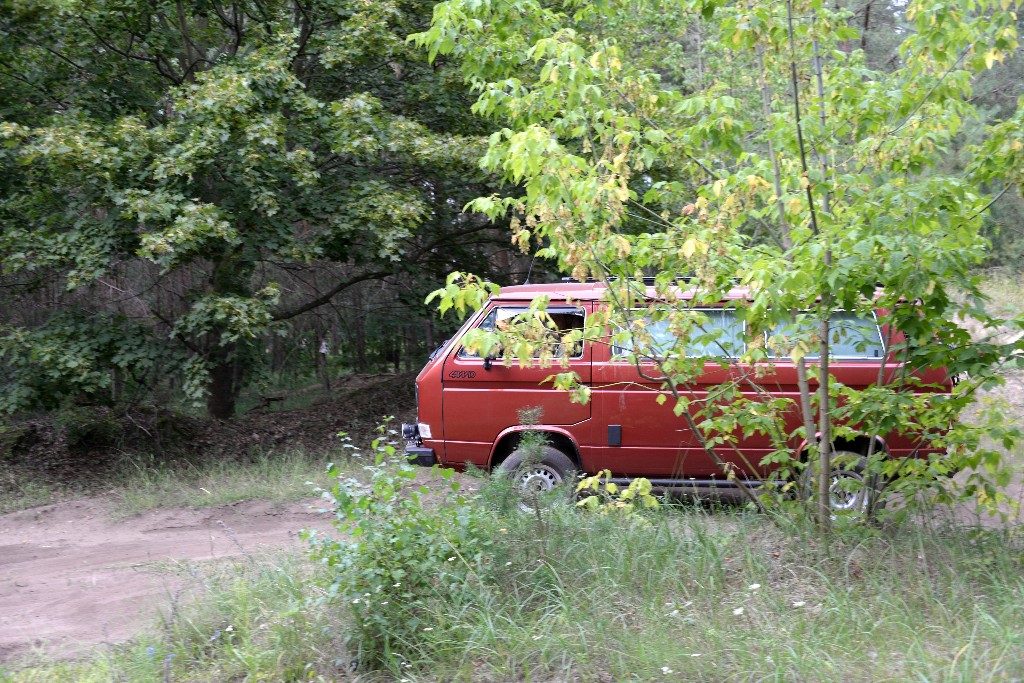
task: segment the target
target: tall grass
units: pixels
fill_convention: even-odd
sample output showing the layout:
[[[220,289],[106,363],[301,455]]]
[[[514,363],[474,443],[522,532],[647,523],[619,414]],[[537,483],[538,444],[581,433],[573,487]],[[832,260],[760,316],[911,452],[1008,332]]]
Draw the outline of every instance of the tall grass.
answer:
[[[500,509],[486,491],[474,504],[494,537],[454,591],[442,572],[416,605],[428,617],[396,645],[385,671],[351,670],[358,644],[346,603],[317,601],[335,570],[284,556],[265,563],[251,559],[202,577],[196,600],[176,606],[154,634],[80,664],[37,663],[0,674],[3,683],[50,680],[215,681],[241,680],[504,681],[1012,681],[1024,678],[1024,548],[1019,534],[948,527],[905,526],[891,530],[851,529],[825,543],[809,525],[727,507],[710,510],[694,505],[672,505],[642,516],[597,515],[557,506],[538,518]],[[436,515],[454,512],[439,506]]]
[[[426,672],[421,680],[709,680],[900,681],[907,680],[1011,680],[1024,674],[1024,569],[1020,547],[995,535],[972,536],[961,530],[930,532],[909,528],[889,537],[869,534],[825,546],[809,529],[786,523],[778,527],[762,517],[735,510],[710,514],[696,509],[674,510],[637,521],[562,512],[542,530],[526,519],[512,519],[507,542],[516,548],[504,580],[464,600],[457,613],[438,603],[434,626],[415,646],[415,670]]]
[[[277,501],[296,500],[311,494],[310,484],[325,485],[328,480],[324,470],[330,454],[313,454],[301,449],[289,449],[278,451],[256,451],[242,461],[231,459],[195,459],[179,458],[172,461],[159,460],[148,454],[135,454],[125,457],[111,488],[118,512],[129,515],[160,507],[215,505],[251,499],[261,499]]]

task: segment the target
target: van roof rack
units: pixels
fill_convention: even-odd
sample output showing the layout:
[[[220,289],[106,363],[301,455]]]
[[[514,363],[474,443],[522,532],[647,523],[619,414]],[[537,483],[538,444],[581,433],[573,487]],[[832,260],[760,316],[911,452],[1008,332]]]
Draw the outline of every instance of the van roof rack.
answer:
[[[656,284],[656,277],[652,276],[646,276],[641,279],[645,285],[652,285]],[[694,279],[692,276],[681,276],[676,278],[676,282],[682,282],[688,284]],[[572,277],[561,277],[561,283],[579,283],[580,281]],[[601,281],[597,279],[589,277],[583,282],[588,283],[596,283]],[[619,279],[618,276],[612,276],[606,279],[609,281],[615,281]]]

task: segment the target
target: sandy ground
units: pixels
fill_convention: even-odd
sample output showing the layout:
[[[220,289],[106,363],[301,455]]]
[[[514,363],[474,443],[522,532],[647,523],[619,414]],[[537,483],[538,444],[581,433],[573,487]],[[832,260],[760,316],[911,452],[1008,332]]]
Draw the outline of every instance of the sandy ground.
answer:
[[[124,642],[153,621],[159,607],[166,604],[177,583],[173,572],[164,571],[168,562],[209,560],[236,557],[244,552],[301,545],[297,532],[303,528],[329,529],[329,515],[315,511],[317,500],[283,505],[256,500],[209,508],[156,510],[128,519],[115,521],[107,504],[97,499],[85,499],[0,515],[0,662],[9,661],[40,647],[50,656],[74,656],[98,645]]]

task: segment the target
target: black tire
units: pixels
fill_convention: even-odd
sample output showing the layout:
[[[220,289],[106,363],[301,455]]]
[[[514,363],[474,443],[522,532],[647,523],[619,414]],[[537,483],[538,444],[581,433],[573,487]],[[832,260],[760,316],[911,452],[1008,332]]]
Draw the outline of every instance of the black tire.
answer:
[[[574,479],[576,467],[570,458],[552,446],[543,446],[539,452],[531,453],[517,450],[510,454],[498,467],[498,472],[510,478],[518,490],[521,497],[519,507],[526,512],[535,510],[539,499],[567,484],[571,484]],[[570,487],[565,487],[568,493]]]
[[[876,491],[878,484],[877,477],[865,473],[867,460],[862,454],[841,450],[832,452],[831,463],[832,467],[831,480],[829,491],[829,504],[834,513],[862,515],[868,513],[873,498],[877,499]],[[803,472],[801,484],[809,500],[814,500],[817,494],[817,475],[818,471],[816,454],[812,454]],[[875,508],[879,507],[876,499]]]

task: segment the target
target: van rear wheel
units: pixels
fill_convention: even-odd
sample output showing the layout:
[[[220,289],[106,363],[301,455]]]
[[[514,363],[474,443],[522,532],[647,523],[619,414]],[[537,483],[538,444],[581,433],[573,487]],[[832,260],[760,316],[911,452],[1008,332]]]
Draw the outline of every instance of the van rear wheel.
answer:
[[[829,507],[836,514],[865,515],[868,511],[869,505],[877,487],[877,477],[866,473],[867,459],[861,454],[848,451],[837,450],[832,453],[829,489]],[[802,474],[802,485],[809,500],[814,500],[817,494],[817,475],[819,470],[816,458],[813,454]]]
[[[524,511],[528,512],[546,504],[544,501],[553,497],[552,493],[571,481],[576,468],[573,462],[562,452],[551,446],[544,446],[540,448],[518,449],[509,455],[497,468],[500,473],[510,478],[520,498],[519,507]]]

